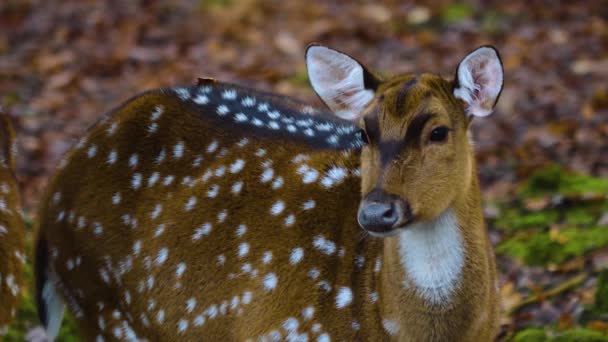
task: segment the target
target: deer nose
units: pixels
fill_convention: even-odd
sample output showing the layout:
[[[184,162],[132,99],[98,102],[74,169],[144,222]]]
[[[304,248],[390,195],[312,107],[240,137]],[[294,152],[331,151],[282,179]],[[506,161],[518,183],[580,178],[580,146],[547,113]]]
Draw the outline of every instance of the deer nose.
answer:
[[[405,216],[409,215],[408,205],[402,199],[394,195],[388,194],[382,191],[372,191],[361,203],[358,213],[358,219],[360,226],[366,230],[379,233],[383,233],[391,231],[399,225],[409,220]]]
[[[385,231],[390,229],[400,219],[395,206],[392,202],[389,203],[369,203],[361,207],[359,211],[359,223],[366,229],[374,231]]]

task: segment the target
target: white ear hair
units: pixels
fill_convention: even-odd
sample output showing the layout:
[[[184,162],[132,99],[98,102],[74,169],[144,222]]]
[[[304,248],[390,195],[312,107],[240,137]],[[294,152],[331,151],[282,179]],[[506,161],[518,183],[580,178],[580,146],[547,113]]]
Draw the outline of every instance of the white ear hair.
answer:
[[[359,118],[364,108],[374,98],[374,90],[365,88],[365,69],[357,61],[345,54],[329,48],[321,46],[310,46],[306,53],[306,60],[309,78],[314,90],[330,109],[339,117],[350,120],[355,120]]]
[[[503,83],[503,71],[502,64],[496,50],[490,47],[482,47],[477,49],[465,57],[458,66],[456,77],[456,86],[453,92],[455,97],[462,99],[467,105],[466,110],[469,115],[484,117],[492,113],[495,104],[502,89]]]

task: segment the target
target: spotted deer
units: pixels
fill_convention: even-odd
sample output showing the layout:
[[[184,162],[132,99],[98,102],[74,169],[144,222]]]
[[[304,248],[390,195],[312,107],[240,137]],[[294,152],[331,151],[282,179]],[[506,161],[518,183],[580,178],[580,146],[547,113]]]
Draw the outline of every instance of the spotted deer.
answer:
[[[502,66],[495,48],[479,47],[460,62],[453,81],[430,74],[413,74],[382,80],[346,54],[316,44],[307,49],[306,60],[312,87],[332,112],[316,109],[292,99],[203,78],[195,86],[149,91],[130,100],[104,117],[71,151],[52,180],[42,204],[36,254],[37,297],[40,317],[51,338],[57,335],[65,302],[78,321],[85,340],[216,341],[328,341],[332,340],[491,341],[497,330],[497,299],[494,255],[484,226],[474,154],[468,135],[471,119],[491,114],[502,87]]]
[[[24,225],[20,210],[21,206],[20,197],[15,175],[15,159],[16,155],[15,134],[8,115],[0,113],[0,336],[4,335],[8,329],[8,325],[15,316],[22,283],[23,264],[25,260],[24,253]]]

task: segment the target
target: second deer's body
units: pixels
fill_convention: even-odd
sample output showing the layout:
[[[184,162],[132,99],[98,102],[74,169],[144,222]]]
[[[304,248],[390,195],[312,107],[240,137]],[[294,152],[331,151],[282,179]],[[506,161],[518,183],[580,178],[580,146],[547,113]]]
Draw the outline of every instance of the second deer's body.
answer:
[[[7,115],[0,113],[0,339],[8,330],[9,323],[16,316],[18,300],[20,296],[23,279],[23,266],[25,262],[24,241],[24,225],[21,210],[19,190],[15,174],[16,151],[15,140],[15,133]]]
[[[367,98],[360,109],[363,131],[358,123],[324,114],[291,100],[206,80],[197,86],[151,92],[134,98],[96,125],[74,150],[53,182],[43,203],[37,253],[38,298],[42,321],[53,334],[61,320],[61,298],[75,315],[87,340],[282,340],[335,340],[474,341],[491,340],[495,334],[497,315],[494,261],[483,223],[474,159],[466,134],[467,122],[463,107],[452,97],[448,82],[430,74],[399,79],[374,87],[376,99]],[[404,166],[391,169],[407,146],[396,143],[400,130],[392,101],[405,101],[400,110],[415,118],[417,107],[460,106],[460,117],[448,123],[454,135],[442,143],[453,145],[454,153],[435,151],[452,169],[429,180],[424,177],[437,172],[431,163],[410,171]],[[330,51],[313,50],[309,66],[314,87],[333,110],[348,118],[347,108],[369,96],[352,89],[344,94],[360,98],[333,103],[314,69],[327,58],[343,58]],[[429,135],[421,118],[403,124],[411,141]],[[424,121],[444,120],[437,114]]]

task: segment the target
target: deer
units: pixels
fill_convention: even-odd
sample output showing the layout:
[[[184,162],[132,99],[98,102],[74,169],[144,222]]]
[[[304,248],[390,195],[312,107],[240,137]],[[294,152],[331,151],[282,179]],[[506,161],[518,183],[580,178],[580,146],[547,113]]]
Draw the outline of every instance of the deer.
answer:
[[[25,262],[24,241],[24,224],[21,212],[21,201],[15,173],[16,146],[15,141],[15,132],[8,115],[0,113],[0,336],[6,334],[9,324],[15,316],[23,282],[23,267]]]
[[[496,48],[485,45],[471,52],[457,65],[454,80],[428,73],[410,74],[382,79],[347,54],[318,44],[306,49],[306,64],[311,85],[327,108],[315,108],[292,98],[205,78],[194,85],[154,90],[136,96],[101,118],[65,157],[41,202],[36,244],[36,296],[40,319],[51,340],[56,337],[66,305],[77,321],[85,341],[145,340],[150,341],[329,341],[333,340],[464,341],[490,341],[497,334],[498,310],[495,259],[484,223],[474,153],[468,130],[473,118],[491,115],[503,86],[503,67]]]

